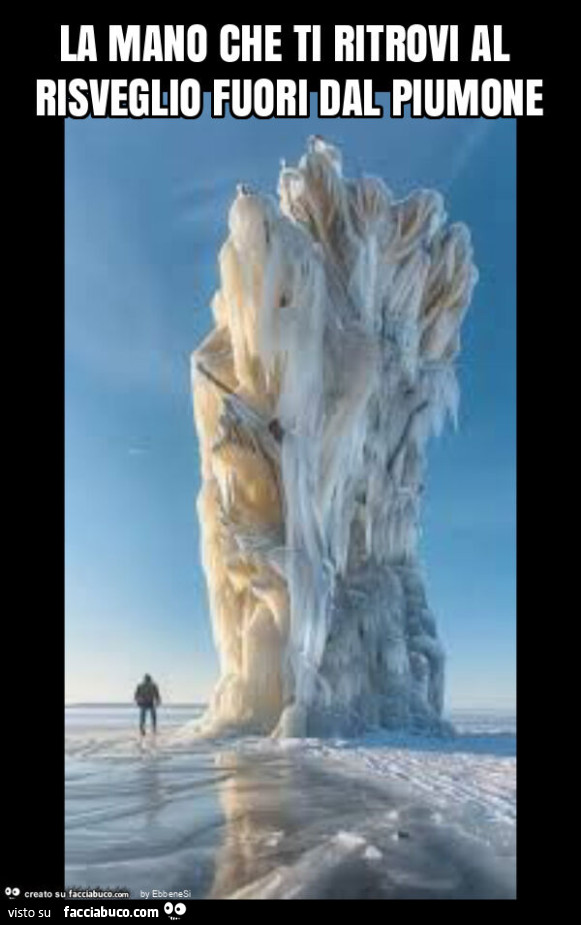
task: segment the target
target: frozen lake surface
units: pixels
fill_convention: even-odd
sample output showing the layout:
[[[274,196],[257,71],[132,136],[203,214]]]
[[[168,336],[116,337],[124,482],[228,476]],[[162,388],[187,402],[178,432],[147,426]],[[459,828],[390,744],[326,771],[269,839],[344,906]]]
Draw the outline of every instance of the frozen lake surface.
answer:
[[[497,899],[515,897],[516,756],[514,715],[461,713],[452,716],[458,735],[451,739],[380,733],[353,741],[236,739],[207,742],[193,739],[188,726],[200,711],[191,707],[161,707],[157,740],[139,741],[134,709],[126,707],[69,707],[66,711],[66,886],[129,890],[135,900],[152,891],[183,892],[187,898]]]

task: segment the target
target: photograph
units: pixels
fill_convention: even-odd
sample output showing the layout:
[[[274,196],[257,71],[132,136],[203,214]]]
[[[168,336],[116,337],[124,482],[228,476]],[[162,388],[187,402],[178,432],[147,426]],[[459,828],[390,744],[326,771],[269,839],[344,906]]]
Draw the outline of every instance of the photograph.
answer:
[[[138,898],[159,891],[220,898],[509,896],[514,887],[515,797],[515,125],[487,120],[308,122],[213,121],[70,121],[65,129],[66,775],[66,887],[123,886]]]

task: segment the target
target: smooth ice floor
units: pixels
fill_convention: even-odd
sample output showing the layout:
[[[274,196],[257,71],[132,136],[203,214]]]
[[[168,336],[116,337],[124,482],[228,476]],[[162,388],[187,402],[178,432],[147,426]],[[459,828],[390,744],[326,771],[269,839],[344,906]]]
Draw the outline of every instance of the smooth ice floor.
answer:
[[[515,897],[515,855],[514,733],[496,724],[467,722],[456,739],[445,741],[379,735],[355,742],[290,741],[278,743],[253,739],[212,742],[193,741],[183,727],[192,717],[192,708],[161,710],[159,735],[142,745],[136,732],[134,711],[123,708],[68,708],[66,718],[66,886],[129,890],[135,900],[152,891],[182,892],[194,898],[411,899],[483,899]]]

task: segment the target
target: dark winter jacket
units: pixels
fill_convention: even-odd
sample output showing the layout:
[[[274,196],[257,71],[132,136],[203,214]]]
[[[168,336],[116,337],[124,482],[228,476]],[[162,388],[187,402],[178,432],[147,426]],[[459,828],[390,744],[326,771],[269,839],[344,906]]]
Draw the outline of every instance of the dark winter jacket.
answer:
[[[137,687],[135,693],[134,698],[138,706],[149,706],[158,705],[161,699],[157,685],[153,681],[147,682],[143,681]]]

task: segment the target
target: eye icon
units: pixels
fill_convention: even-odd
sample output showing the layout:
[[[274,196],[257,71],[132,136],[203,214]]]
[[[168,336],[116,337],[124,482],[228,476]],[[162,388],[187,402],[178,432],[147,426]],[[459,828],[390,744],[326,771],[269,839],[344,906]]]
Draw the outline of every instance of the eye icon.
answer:
[[[170,901],[164,905],[164,910],[173,922],[179,921],[179,917],[185,915],[187,908],[184,903],[178,903],[174,906]]]
[[[18,888],[13,888],[12,890],[12,894],[15,898],[16,897],[20,895],[20,889]]]
[[[15,897],[19,896],[21,892],[19,888],[12,888],[9,887],[5,888],[5,895],[10,897],[11,896]]]

